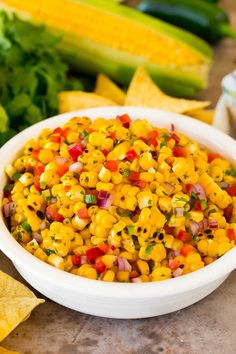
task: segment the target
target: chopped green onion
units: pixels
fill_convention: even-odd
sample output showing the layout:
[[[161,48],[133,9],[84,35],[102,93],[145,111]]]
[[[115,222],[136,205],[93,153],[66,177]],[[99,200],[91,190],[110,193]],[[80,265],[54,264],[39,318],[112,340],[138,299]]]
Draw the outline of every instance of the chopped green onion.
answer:
[[[91,194],[87,194],[86,196],[85,194],[85,203],[90,204],[97,204],[97,200],[96,196]]]
[[[21,225],[24,229],[28,232],[32,231],[30,224],[26,221],[23,221]]]
[[[19,180],[19,178],[23,175],[21,174],[22,173],[16,172],[12,175],[11,179],[15,181]]]
[[[128,227],[127,225],[127,230],[129,235],[134,235],[135,228],[134,225],[129,225]]]

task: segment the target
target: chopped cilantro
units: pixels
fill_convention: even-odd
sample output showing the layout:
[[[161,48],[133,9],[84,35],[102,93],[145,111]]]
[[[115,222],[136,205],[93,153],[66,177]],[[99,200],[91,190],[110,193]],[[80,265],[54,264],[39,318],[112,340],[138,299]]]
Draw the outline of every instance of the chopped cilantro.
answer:
[[[128,227],[127,225],[127,230],[129,235],[133,235],[135,230],[135,229],[134,225],[129,225]]]
[[[184,210],[183,215],[186,219],[189,219],[190,217],[190,215],[188,211],[185,211]]]
[[[147,256],[151,254],[154,246],[153,244],[150,244],[146,247],[145,252],[146,257]]]
[[[160,144],[160,148],[165,147],[163,146],[167,146],[166,142],[161,142]]]
[[[30,232],[32,230],[30,225],[27,221],[23,221],[22,224],[21,224],[24,229],[28,232]]]
[[[186,203],[189,201],[185,198],[183,197],[175,197],[176,201],[182,201]]]
[[[51,256],[49,255],[54,254],[57,253],[53,250],[49,249],[45,249],[45,252],[47,256]]]
[[[212,209],[208,211],[208,215],[209,215],[216,212],[216,209]]]
[[[23,175],[21,174],[22,173],[16,172],[12,175],[11,179],[15,181],[19,180],[19,178]]]
[[[236,169],[232,169],[230,170],[226,170],[225,173],[226,175],[231,176],[236,178]]]
[[[205,199],[201,199],[200,202],[201,208],[204,209],[207,207],[207,203]]]
[[[127,177],[130,175],[130,168],[129,170],[128,168],[124,170],[123,174],[126,178]]]

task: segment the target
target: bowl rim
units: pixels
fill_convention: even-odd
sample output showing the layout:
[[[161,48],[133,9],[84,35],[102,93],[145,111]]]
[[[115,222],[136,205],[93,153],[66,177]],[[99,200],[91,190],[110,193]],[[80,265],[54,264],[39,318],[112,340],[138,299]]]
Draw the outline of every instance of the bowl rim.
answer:
[[[137,283],[112,283],[88,279],[57,269],[38,259],[25,250],[11,235],[6,226],[4,220],[1,209],[0,214],[0,230],[2,235],[0,238],[0,250],[16,264],[19,269],[29,272],[29,267],[31,273],[38,278],[52,284],[56,282],[63,288],[78,293],[82,293],[90,296],[94,296],[110,298],[110,297],[122,299],[160,297],[170,295],[176,295],[186,291],[190,291],[199,287],[205,285],[229,274],[232,270],[236,268],[236,247],[233,248],[224,255],[209,265],[197,271],[180,277],[174,278],[159,282]],[[230,137],[213,127],[189,117],[184,116],[174,113],[150,108],[126,106],[113,106],[111,107],[104,107],[84,109],[58,115],[35,124],[21,132],[7,142],[0,150],[0,173],[4,176],[4,167],[16,157],[9,157],[9,151],[14,151],[16,146],[20,145],[22,148],[25,141],[32,137],[38,135],[42,128],[55,128],[73,117],[83,116],[87,116],[92,118],[99,117],[111,118],[121,114],[128,113],[133,119],[142,118],[153,121],[157,115],[157,126],[164,127],[169,127],[172,122],[178,130],[191,137],[197,135],[202,140],[199,144],[208,145],[214,145],[214,151],[219,152],[234,164],[236,163],[236,157],[233,155],[236,150],[236,141]],[[2,200],[2,193],[6,178],[2,178],[0,182],[0,197]],[[160,125],[158,122],[159,116],[162,121]],[[199,140],[193,137],[197,142]]]

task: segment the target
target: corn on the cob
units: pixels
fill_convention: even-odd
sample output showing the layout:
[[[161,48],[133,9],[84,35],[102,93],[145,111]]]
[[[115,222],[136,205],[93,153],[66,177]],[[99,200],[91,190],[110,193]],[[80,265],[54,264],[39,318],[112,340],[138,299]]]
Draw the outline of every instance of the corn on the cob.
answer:
[[[61,49],[65,56],[74,66],[93,73],[102,72],[106,73],[111,77],[121,83],[128,83],[137,65],[141,64],[146,67],[159,86],[170,93],[191,96],[200,88],[206,86],[207,76],[211,54],[211,50],[205,42],[184,31],[140,13],[135,10],[103,0],[48,0],[31,2],[27,0],[5,0],[0,2],[0,8],[15,11],[21,17],[28,18],[33,22],[45,24],[50,30],[64,33]]]

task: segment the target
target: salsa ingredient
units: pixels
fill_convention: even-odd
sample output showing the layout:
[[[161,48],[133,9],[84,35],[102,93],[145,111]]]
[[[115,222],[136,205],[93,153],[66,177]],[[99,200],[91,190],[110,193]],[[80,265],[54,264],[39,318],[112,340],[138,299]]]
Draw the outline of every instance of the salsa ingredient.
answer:
[[[134,9],[108,1],[100,0],[51,0],[50,5],[37,1],[33,3],[29,1],[4,0],[4,4],[9,10],[16,11],[19,16],[28,15],[32,22],[46,25],[48,29],[64,34],[62,41],[59,46],[62,56],[75,68],[91,74],[102,72],[106,74],[111,78],[122,84],[128,84],[141,57],[143,64],[160,87],[167,93],[183,97],[193,97],[199,89],[206,87],[209,68],[212,57],[212,50],[203,40],[183,30],[138,12]],[[61,17],[59,21],[57,14],[59,10]],[[97,17],[101,20],[101,24],[97,21]],[[51,11],[56,8],[57,12]]]
[[[204,267],[223,255],[236,245],[236,174],[230,163],[218,154],[214,154],[199,146],[199,144],[177,131],[172,123],[170,130],[153,126],[145,119],[133,121],[127,113],[113,119],[105,119],[101,117],[93,122],[86,117],[72,119],[62,127],[54,129],[44,129],[38,138],[29,140],[24,147],[24,151],[13,163],[5,168],[9,181],[4,190],[3,212],[12,235],[25,249],[38,258],[57,268],[86,278],[119,282],[137,282],[158,281],[184,275]],[[66,169],[57,168],[67,165]],[[54,140],[55,135],[61,138]]]

